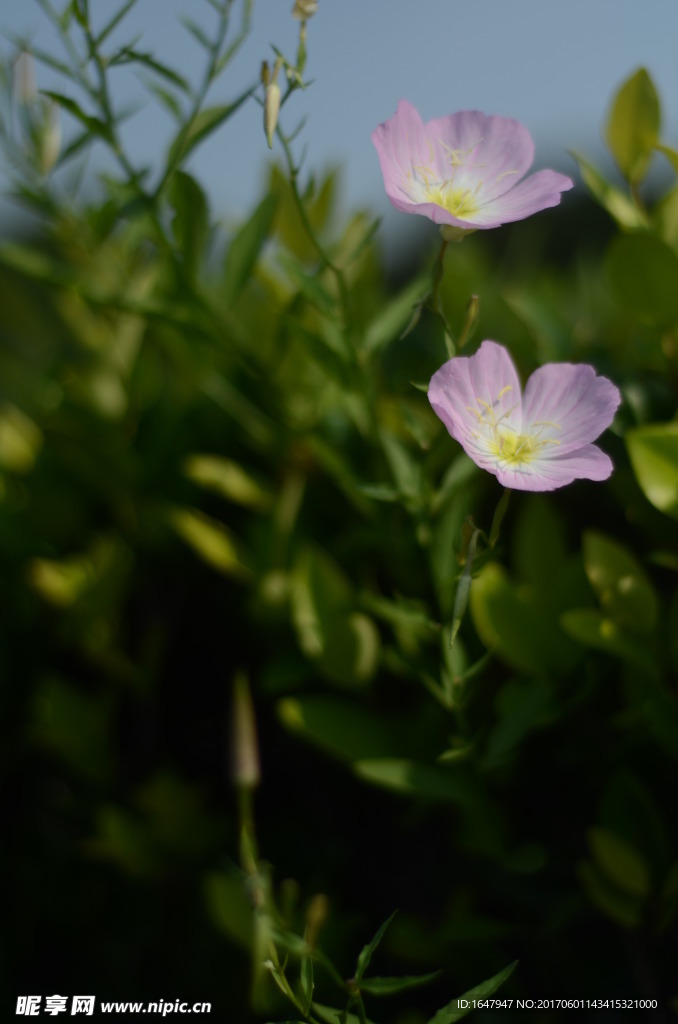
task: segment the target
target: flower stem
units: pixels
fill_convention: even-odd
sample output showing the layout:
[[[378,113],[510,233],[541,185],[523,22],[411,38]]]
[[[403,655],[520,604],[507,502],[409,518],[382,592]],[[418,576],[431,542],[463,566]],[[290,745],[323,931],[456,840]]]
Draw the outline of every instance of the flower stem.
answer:
[[[443,238],[433,267],[432,276],[432,289],[429,299],[429,307],[440,319],[443,325],[445,344],[449,358],[453,358],[456,354],[456,348],[452,332],[442,310],[439,295],[439,291],[444,269],[444,257],[449,241]]]

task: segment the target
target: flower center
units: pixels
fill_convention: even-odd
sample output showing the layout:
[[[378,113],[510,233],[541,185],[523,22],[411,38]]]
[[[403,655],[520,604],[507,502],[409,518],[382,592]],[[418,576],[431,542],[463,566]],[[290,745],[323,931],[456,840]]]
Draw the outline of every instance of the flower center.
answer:
[[[424,192],[427,201],[446,209],[450,214],[459,219],[470,219],[477,211],[479,205],[477,199],[478,193],[482,183],[478,182],[474,189],[466,188],[454,188],[452,179],[448,179],[424,186]]]
[[[529,464],[547,445],[559,445],[560,441],[554,438],[542,436],[546,427],[561,430],[560,425],[551,421],[536,421],[526,433],[520,433],[505,422],[517,406],[511,406],[498,416],[497,411],[504,395],[513,390],[508,384],[491,403],[476,397],[476,407],[468,407],[478,421],[479,430],[473,433],[473,437],[483,441],[487,451],[499,461],[510,466],[517,467]]]
[[[493,428],[493,433],[489,440],[488,449],[500,460],[514,466],[529,463],[533,458],[536,452],[546,444],[559,442],[550,442],[543,440],[532,434],[518,434],[507,428],[497,426]]]

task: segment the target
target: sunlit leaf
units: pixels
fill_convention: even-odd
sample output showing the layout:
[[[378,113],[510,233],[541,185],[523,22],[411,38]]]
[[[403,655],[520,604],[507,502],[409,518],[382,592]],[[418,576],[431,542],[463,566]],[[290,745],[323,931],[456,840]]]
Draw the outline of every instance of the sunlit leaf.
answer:
[[[406,795],[438,801],[449,801],[455,803],[465,803],[473,800],[474,792],[467,777],[455,768],[448,769],[397,758],[379,759],[371,758],[366,760],[359,760],[353,766],[356,773],[365,780]]]
[[[15,406],[11,405],[4,405],[0,410],[0,466],[7,470],[18,473],[26,473],[30,471],[34,464],[43,442],[43,438],[41,430],[28,416]]]
[[[606,140],[623,174],[633,183],[639,182],[645,175],[651,154],[658,140],[661,115],[659,99],[653,82],[647,71],[641,68],[625,81],[615,96],[606,126]]]
[[[242,560],[236,543],[232,535],[224,525],[196,510],[176,508],[169,514],[169,521],[179,536],[208,564],[224,574],[242,579],[249,577],[250,571]]]
[[[646,227],[649,219],[643,209],[626,194],[605,180],[598,170],[578,153],[572,153],[577,161],[583,181],[599,204],[610,214],[621,227],[631,230]]]
[[[625,438],[628,451],[636,478],[647,499],[658,509],[673,518],[678,518],[678,422],[642,426],[628,431]]]
[[[329,694],[310,694],[305,696],[285,698],[278,703],[277,710],[282,721],[287,728],[335,756],[352,761],[385,756],[393,751],[394,741],[387,722],[366,709]]]
[[[232,460],[210,454],[195,454],[188,457],[182,466],[187,477],[200,486],[213,491],[229,500],[250,508],[263,510],[270,507],[271,501],[270,492],[244,468]]]

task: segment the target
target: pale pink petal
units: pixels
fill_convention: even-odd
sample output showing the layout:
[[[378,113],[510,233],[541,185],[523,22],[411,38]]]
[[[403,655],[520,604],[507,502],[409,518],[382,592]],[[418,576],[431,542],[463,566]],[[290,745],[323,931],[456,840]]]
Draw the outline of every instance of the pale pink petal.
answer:
[[[542,491],[553,490],[569,484],[578,479],[601,481],[608,479],[614,469],[610,457],[592,443],[562,456],[536,458],[528,463],[518,466],[496,466],[492,471],[503,486],[512,489],[532,491]]]
[[[598,376],[592,365],[559,363],[544,366],[535,371],[527,382],[523,400],[523,420],[525,428],[538,432],[538,436],[549,441],[550,454],[558,458],[595,440],[611,423],[621,400],[620,392],[614,384],[605,377]]]
[[[573,182],[570,178],[551,170],[543,170],[532,175],[506,192],[481,205],[468,222],[480,228],[489,228],[523,219],[542,210],[559,205],[562,192],[573,188]],[[484,190],[481,197],[485,198]]]
[[[393,117],[378,126],[372,133],[371,137],[377,151],[383,175],[385,188],[390,200],[396,207],[409,212],[414,204],[407,184],[411,180],[413,167],[430,164],[431,153],[424,126],[416,109],[407,100],[401,100]]]
[[[534,157],[534,144],[527,129],[516,120],[495,116],[489,116],[477,111],[464,111],[435,119],[425,125],[426,136],[442,158],[440,169],[442,178],[454,173],[454,187],[474,189],[479,182],[483,200],[489,200],[511,189],[530,168]]]
[[[462,444],[474,460],[485,469],[493,462],[482,443],[486,430],[485,425],[490,417],[519,432],[521,427],[521,398],[519,378],[507,350],[493,341],[485,340],[475,354],[469,357],[455,357],[443,365],[432,377],[428,393],[429,402],[452,436]]]

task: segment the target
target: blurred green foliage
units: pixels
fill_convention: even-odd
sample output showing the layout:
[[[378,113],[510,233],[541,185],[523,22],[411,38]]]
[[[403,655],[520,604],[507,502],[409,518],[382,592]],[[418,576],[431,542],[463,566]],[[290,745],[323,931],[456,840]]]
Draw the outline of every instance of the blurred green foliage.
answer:
[[[678,623],[678,449],[675,414],[678,382],[677,201],[642,195],[643,176],[656,149],[675,167],[678,155],[660,142],[660,102],[645,70],[628,79],[613,102],[606,135],[626,183],[611,184],[581,158],[582,177],[610,221],[585,202],[447,250],[439,296],[445,322],[461,333],[473,294],[474,343],[487,336],[507,344],[524,373],[548,360],[592,362],[621,386],[625,402],[605,441],[617,468],[608,484],[579,482],[553,495],[516,494],[501,525],[490,531],[499,486],[461,455],[417,389],[446,358],[443,325],[422,303],[430,281],[416,258],[389,277],[364,212],[338,224],[335,175],[301,185],[288,138],[277,128],[288,166],[272,166],[266,196],[229,237],[215,224],[200,183],[184,169],[187,155],[256,91],[254,85],[224,106],[206,108],[176,72],[129,47],[100,59],[107,29],[95,34],[83,0],[64,8],[62,32],[82,31],[92,50],[75,76],[90,105],[47,94],[78,126],[56,155],[44,95],[25,100],[18,137],[2,122],[7,152],[21,171],[15,193],[33,212],[34,231],[0,247],[0,529],[5,783],[13,844],[2,853],[13,881],[9,991],[81,991],[128,1000],[168,995],[211,1000],[220,1020],[303,1017],[322,1021],[383,1019],[380,997],[393,996],[388,1020],[442,1024],[462,1016],[450,989],[481,999],[504,985],[502,995],[674,997],[678,861],[676,816]],[[116,150],[116,117],[102,83],[114,63],[137,60],[160,77],[156,95],[177,114],[177,134],[155,187],[122,155],[120,180],[107,180],[99,200],[74,202],[46,177],[46,151],[57,168],[98,138]],[[233,789],[230,703],[235,678],[249,680],[259,728],[262,787]],[[227,3],[215,2],[220,28],[205,45],[209,82],[228,67]],[[280,118],[304,71],[300,57],[283,65],[288,85]],[[397,907],[401,913],[354,959],[361,943]],[[390,974],[362,978],[373,956]],[[88,87],[87,61],[105,77]]]

